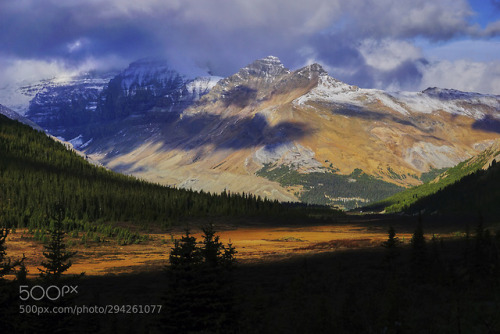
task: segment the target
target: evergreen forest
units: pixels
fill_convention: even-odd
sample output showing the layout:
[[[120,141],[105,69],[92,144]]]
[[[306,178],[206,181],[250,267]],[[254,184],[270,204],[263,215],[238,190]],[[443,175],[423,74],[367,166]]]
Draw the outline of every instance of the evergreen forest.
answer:
[[[232,194],[225,191],[221,194],[214,194],[174,188],[151,183],[129,176],[122,175],[92,164],[76,153],[43,133],[0,115],[0,217],[7,227],[27,227],[35,229],[45,226],[55,214],[55,206],[64,207],[64,218],[67,226],[75,228],[89,222],[112,222],[155,223],[165,227],[178,224],[179,220],[201,217],[218,217],[222,216],[237,217],[263,216],[268,217],[284,215],[292,209],[297,216],[297,210],[279,203],[249,194]]]

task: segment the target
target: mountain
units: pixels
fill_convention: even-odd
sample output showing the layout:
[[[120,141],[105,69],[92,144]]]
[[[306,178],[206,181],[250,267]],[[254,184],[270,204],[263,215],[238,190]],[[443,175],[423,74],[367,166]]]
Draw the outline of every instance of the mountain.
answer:
[[[56,206],[63,207],[68,229],[82,229],[95,231],[96,225],[89,226],[89,222],[119,222],[157,223],[163,225],[175,224],[184,218],[215,216],[276,216],[286,213],[287,209],[275,201],[264,200],[251,195],[223,194],[217,195],[172,188],[142,181],[130,176],[125,176],[91,164],[74,152],[45,134],[0,114],[0,220],[9,226],[26,227],[37,229],[49,226],[47,216],[54,215]],[[295,210],[294,215],[299,212]]]
[[[91,131],[105,122],[109,128],[113,122],[118,122],[128,118],[133,119],[137,123],[141,123],[141,118],[145,116],[154,118],[156,110],[178,112],[207,92],[217,81],[219,77],[204,77],[189,79],[170,68],[166,62],[162,60],[143,59],[130,64],[128,68],[119,73],[91,74],[87,73],[64,80],[53,79],[22,88],[22,92],[29,92],[36,91],[34,98],[30,101],[26,116],[37,123],[48,132],[55,136],[73,143],[76,148],[86,143],[81,141]]]
[[[433,181],[435,191],[428,193],[423,193],[414,200],[406,203],[400,210],[411,214],[415,214],[419,212],[434,214],[472,215],[477,219],[479,216],[497,219],[500,215],[500,207],[498,204],[500,200],[500,164],[496,162],[500,159],[500,141],[497,141],[492,147],[486,150],[479,155],[468,160],[460,164],[448,173],[444,173]],[[450,178],[453,179],[453,175],[458,170],[468,171],[465,175],[454,182],[446,181]]]
[[[448,194],[450,193],[449,189],[456,187],[455,184],[461,183],[472,174],[480,173],[481,170],[486,170],[496,163],[492,162],[500,160],[500,140],[496,140],[490,147],[479,154],[468,159],[451,168],[447,169],[441,173],[436,173],[435,177],[431,177],[430,180],[421,185],[405,190],[381,201],[362,208],[363,211],[383,211],[391,213],[396,212],[405,212],[414,213],[419,211],[427,208],[421,203],[433,203],[431,199],[439,197],[437,193],[444,192]],[[498,183],[491,183],[494,187],[498,187]],[[470,195],[468,189],[464,194]],[[443,196],[452,198],[453,196],[447,195]],[[470,205],[464,207],[470,208]],[[472,212],[477,211],[475,208]],[[475,196],[471,195],[471,199]],[[477,189],[478,193],[481,190]],[[438,201],[435,203],[442,203]]]
[[[95,117],[95,112],[100,99],[100,95],[110,80],[114,75],[113,73],[83,73],[83,74],[68,78],[54,78],[20,88],[22,92],[35,94],[33,98],[29,103],[25,116],[38,124],[49,133],[55,136],[64,139],[71,139],[79,135],[78,129],[85,128]]]
[[[42,129],[36,124],[32,121],[27,118],[8,108],[2,105],[0,105],[0,114],[5,116],[10,119],[15,120],[30,126],[35,129],[40,130]]]
[[[318,64],[312,64],[294,71],[287,69],[278,58],[270,56],[251,63],[233,75],[218,81],[210,79],[188,79],[167,66],[151,60],[135,63],[111,80],[101,93],[91,122],[85,127],[76,127],[71,136],[80,143],[79,148],[109,168],[156,182],[180,187],[220,192],[226,189],[239,192],[248,192],[281,200],[301,200],[313,203],[335,205],[350,208],[385,198],[408,187],[421,184],[428,174],[440,169],[451,167],[479,153],[500,137],[500,97],[432,87],[421,92],[388,92],[349,85],[333,78]]]

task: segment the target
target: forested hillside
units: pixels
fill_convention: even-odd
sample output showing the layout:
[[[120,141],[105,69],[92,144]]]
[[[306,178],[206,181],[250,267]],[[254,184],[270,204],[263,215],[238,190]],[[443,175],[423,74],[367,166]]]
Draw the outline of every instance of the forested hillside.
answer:
[[[455,214],[468,214],[495,217],[500,217],[500,164],[493,160],[490,166],[487,170],[480,169],[464,177],[459,181],[448,186],[427,197],[422,198],[405,208],[405,212],[412,213],[423,211],[430,213]]]
[[[306,203],[321,205],[331,205],[347,209],[353,209],[359,207],[365,203],[383,199],[404,189],[404,188],[388,182],[383,181],[365,173],[359,169],[355,169],[351,174],[347,175],[336,174],[336,170],[325,168],[326,172],[314,172],[303,174],[286,166],[274,166],[267,164],[255,174],[280,183],[283,186],[302,186],[301,192],[296,194],[299,199]]]
[[[427,197],[434,198],[432,195],[445,190],[448,186],[453,185],[463,179],[467,176],[473,174],[481,175],[481,169],[491,158],[499,153],[495,147],[493,147],[484,151],[478,155],[460,163],[454,167],[447,170],[431,181],[426,182],[422,185],[407,189],[403,191],[371,205],[364,207],[362,211],[380,211],[384,210],[389,213],[408,211],[411,207],[415,208],[414,204],[418,201]],[[434,207],[441,206],[441,203],[435,202]],[[474,187],[475,191],[482,192],[480,188]],[[471,190],[465,190],[465,194],[471,194]],[[470,208],[469,205],[462,207],[466,210]]]
[[[132,177],[118,174],[101,167],[94,166],[60,143],[55,141],[43,133],[0,115],[0,218],[9,225],[21,227],[26,226],[37,228],[46,223],[48,216],[52,216],[56,204],[65,209],[65,218],[76,221],[117,221],[154,222],[164,225],[175,224],[180,218],[213,216],[264,215],[281,214],[287,210],[278,202],[257,198],[251,195],[237,195],[225,193],[218,195],[171,188],[142,181]]]

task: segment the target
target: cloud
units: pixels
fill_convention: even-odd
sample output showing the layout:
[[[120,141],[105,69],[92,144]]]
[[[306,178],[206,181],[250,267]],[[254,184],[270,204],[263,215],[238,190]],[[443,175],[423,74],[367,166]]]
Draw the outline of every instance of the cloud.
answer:
[[[58,78],[64,80],[85,72],[94,71],[105,71],[111,69],[116,64],[118,68],[123,68],[128,63],[120,59],[112,56],[97,59],[89,58],[84,62],[80,63],[78,67],[70,66],[63,61],[59,60],[20,59],[0,57],[0,88],[10,83],[14,83],[23,84],[35,82],[46,79]]]
[[[379,40],[368,39],[361,42],[359,49],[364,58],[367,65],[386,71],[393,70],[405,62],[418,59],[422,57],[421,51],[411,43],[404,41],[387,39]]]
[[[445,88],[451,88],[463,91],[479,92],[484,93],[491,93],[500,95],[500,60],[485,63],[479,62],[475,62],[464,60],[459,60],[455,61],[443,61],[430,63],[422,67],[421,71],[423,76],[419,88],[424,89],[431,86],[435,86]]]
[[[500,21],[495,21],[497,22],[493,22],[487,25],[482,34],[482,35],[487,36],[491,36],[491,37],[500,35]]]
[[[355,30],[358,36],[377,38],[404,38],[423,37],[435,40],[445,40],[461,34],[467,34],[471,29],[467,19],[474,14],[465,0],[443,0],[439,1],[419,0],[359,0],[345,2],[345,10],[352,19],[352,24],[348,27]]]
[[[435,45],[426,45],[424,54],[428,59],[436,61],[442,59],[453,61],[461,59],[478,62],[488,62],[500,59],[499,58],[500,52],[500,41],[496,40],[478,40],[466,39],[450,42],[450,43]]]
[[[66,69],[80,69],[90,63],[107,64],[113,67],[145,57],[166,57],[174,67],[185,73],[191,73],[193,67],[199,67],[221,76],[233,74],[241,67],[257,59],[271,54],[280,57],[289,68],[296,68],[308,62],[319,61],[340,79],[364,87],[393,88],[398,87],[408,89],[418,87],[427,62],[425,50],[415,44],[418,39],[441,45],[458,38],[475,38],[492,39],[500,33],[499,22],[492,22],[484,29],[470,23],[474,14],[466,0],[310,0],[306,2],[283,0],[213,0],[209,1],[189,0],[79,0],[67,1],[45,0],[0,1],[0,57],[45,63],[50,68],[55,63]],[[20,70],[19,75],[30,75]]]

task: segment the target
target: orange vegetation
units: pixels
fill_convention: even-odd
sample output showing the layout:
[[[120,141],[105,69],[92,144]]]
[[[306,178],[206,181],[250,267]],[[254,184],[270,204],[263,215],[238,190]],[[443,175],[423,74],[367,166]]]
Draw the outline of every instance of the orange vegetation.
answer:
[[[224,244],[231,242],[238,252],[237,257],[240,262],[277,261],[299,254],[304,254],[355,248],[379,247],[381,242],[387,238],[386,229],[381,227],[367,227],[355,225],[325,225],[327,226],[289,227],[260,227],[226,228],[217,233]],[[66,241],[74,244],[70,249],[79,251],[73,260],[73,264],[68,273],[73,274],[84,272],[88,275],[103,275],[127,273],[158,269],[167,264],[169,252],[173,244],[173,239],[179,239],[183,233],[182,228],[170,233],[149,233],[150,241],[144,243],[131,245],[117,245],[115,241],[109,241],[98,243],[91,242],[86,245],[82,245],[76,240],[66,237]],[[25,255],[30,278],[39,274],[37,269],[43,259],[43,245],[32,240],[26,230],[19,230],[9,235],[7,243],[7,253],[10,258],[17,259]],[[409,243],[411,233],[397,234],[402,239]],[[195,230],[194,236],[201,242],[201,234],[199,230]]]

